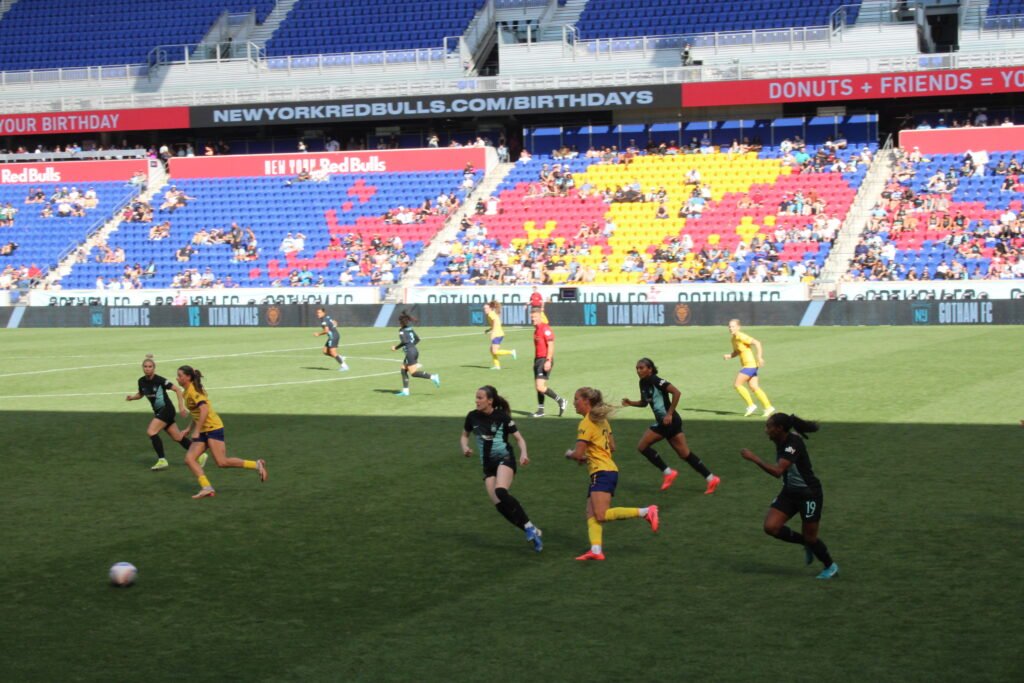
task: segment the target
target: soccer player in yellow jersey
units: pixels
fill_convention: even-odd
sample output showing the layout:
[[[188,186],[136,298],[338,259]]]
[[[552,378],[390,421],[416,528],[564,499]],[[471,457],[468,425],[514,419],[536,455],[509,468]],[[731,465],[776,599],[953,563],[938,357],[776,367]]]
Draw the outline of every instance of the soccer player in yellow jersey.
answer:
[[[618,469],[613,459],[615,443],[608,417],[614,410],[613,406],[604,402],[601,391],[588,387],[582,387],[574,395],[574,406],[577,413],[583,417],[579,424],[576,446],[566,452],[566,457],[587,464],[590,477],[589,492],[586,513],[591,549],[576,558],[581,561],[596,560],[605,560],[602,543],[604,523],[623,519],[642,518],[650,524],[653,532],[657,532],[659,526],[658,507],[654,505],[640,508],[609,507],[617,485]]]
[[[502,350],[500,346],[503,340],[504,334],[501,317],[501,305],[497,300],[493,300],[483,305],[483,310],[488,321],[488,329],[484,332],[490,336],[490,351],[493,361],[492,370],[501,370],[500,356],[511,355],[514,361],[517,357],[516,350]]]
[[[199,370],[186,365],[179,367],[177,374],[178,383],[184,390],[185,405],[191,416],[192,421],[187,431],[191,432],[192,444],[186,455],[186,464],[200,482],[201,489],[193,498],[215,497],[216,492],[197,460],[208,448],[219,468],[233,467],[256,470],[261,482],[266,482],[268,474],[265,460],[247,460],[227,457],[223,422],[210,403],[202,382],[203,375]]]
[[[748,384],[763,406],[765,418],[776,412],[764,391],[759,386],[758,369],[764,365],[763,350],[762,344],[756,339],[742,332],[740,321],[732,318],[727,325],[731,335],[733,352],[724,356],[725,361],[740,356],[741,368],[735,379],[734,388],[748,405],[744,416],[750,416],[758,409],[745,385]],[[756,359],[752,349],[756,350]]]

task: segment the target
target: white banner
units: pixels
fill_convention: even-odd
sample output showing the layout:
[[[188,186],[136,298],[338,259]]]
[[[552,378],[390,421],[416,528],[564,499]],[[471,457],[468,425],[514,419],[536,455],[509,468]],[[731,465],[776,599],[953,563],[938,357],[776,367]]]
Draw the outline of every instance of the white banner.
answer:
[[[274,304],[321,304],[326,305],[361,304],[374,304],[380,302],[380,289],[375,287],[336,287],[332,288],[250,288],[183,290],[166,289],[136,290],[31,290],[28,301],[33,306],[96,305],[123,306],[158,305],[219,305]]]
[[[1024,298],[1024,279],[1016,280],[963,280],[941,281],[852,282],[839,285],[837,293],[851,300],[861,299],[873,300],[944,299],[986,298],[991,299],[1007,299]]]
[[[809,289],[805,283],[773,284],[733,284],[691,283],[685,284],[604,286],[600,285],[588,285],[540,286],[536,288],[547,302],[561,301],[560,291],[567,288],[577,289],[576,300],[582,302],[640,302],[663,303],[688,302],[732,302],[805,301],[809,299]],[[475,286],[471,287],[417,287],[404,289],[404,302],[410,304],[443,303],[482,303],[495,299],[504,304],[528,303],[535,287],[527,286]]]
[[[11,305],[10,292],[7,290],[0,290],[0,306],[6,307]]]

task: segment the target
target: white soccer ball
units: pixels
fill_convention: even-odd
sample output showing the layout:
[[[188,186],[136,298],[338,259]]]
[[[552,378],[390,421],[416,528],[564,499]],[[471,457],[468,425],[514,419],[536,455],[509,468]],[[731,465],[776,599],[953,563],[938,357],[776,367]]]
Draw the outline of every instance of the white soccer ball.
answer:
[[[109,577],[111,582],[114,586],[121,587],[131,586],[134,582],[137,576],[138,570],[133,564],[126,562],[118,562],[111,567],[109,571]]]

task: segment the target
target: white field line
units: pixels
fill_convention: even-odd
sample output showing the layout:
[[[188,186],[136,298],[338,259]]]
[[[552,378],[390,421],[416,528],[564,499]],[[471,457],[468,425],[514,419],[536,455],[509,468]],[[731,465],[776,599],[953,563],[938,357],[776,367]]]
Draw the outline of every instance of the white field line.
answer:
[[[318,346],[311,345],[302,347],[226,354],[215,354],[211,355],[161,359],[158,361],[171,363],[189,361],[243,357],[316,350]],[[137,366],[141,361],[127,362],[59,368],[0,374],[1,378],[47,374],[118,367]],[[339,352],[352,347],[393,343],[393,340],[380,340],[378,341],[362,342],[339,345]],[[426,340],[455,338],[481,335],[481,332],[435,336],[422,338]],[[520,331],[527,328],[510,329],[505,331]]]

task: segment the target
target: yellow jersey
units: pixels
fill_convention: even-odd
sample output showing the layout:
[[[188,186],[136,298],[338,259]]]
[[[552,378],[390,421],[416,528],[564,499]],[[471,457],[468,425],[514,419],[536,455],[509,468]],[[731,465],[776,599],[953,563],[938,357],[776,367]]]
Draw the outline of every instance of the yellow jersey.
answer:
[[[611,436],[612,432],[610,424],[606,419],[595,423],[588,414],[579,422],[577,440],[587,442],[586,455],[589,475],[599,471],[617,472],[618,468],[613,459],[611,448]]]
[[[198,423],[200,415],[199,407],[204,403],[208,406],[208,410],[205,422],[200,426],[200,432],[208,432],[223,428],[223,423],[206,395],[201,393],[196,389],[193,383],[184,391],[184,399],[186,407],[190,413],[194,423]]]
[[[490,335],[491,338],[503,337],[504,335],[500,314],[492,310],[487,313],[488,320],[491,326]]]
[[[742,332],[738,332],[732,335],[732,345],[733,351],[739,355],[742,368],[757,368],[758,364],[751,349],[751,345],[753,341],[752,337]]]

